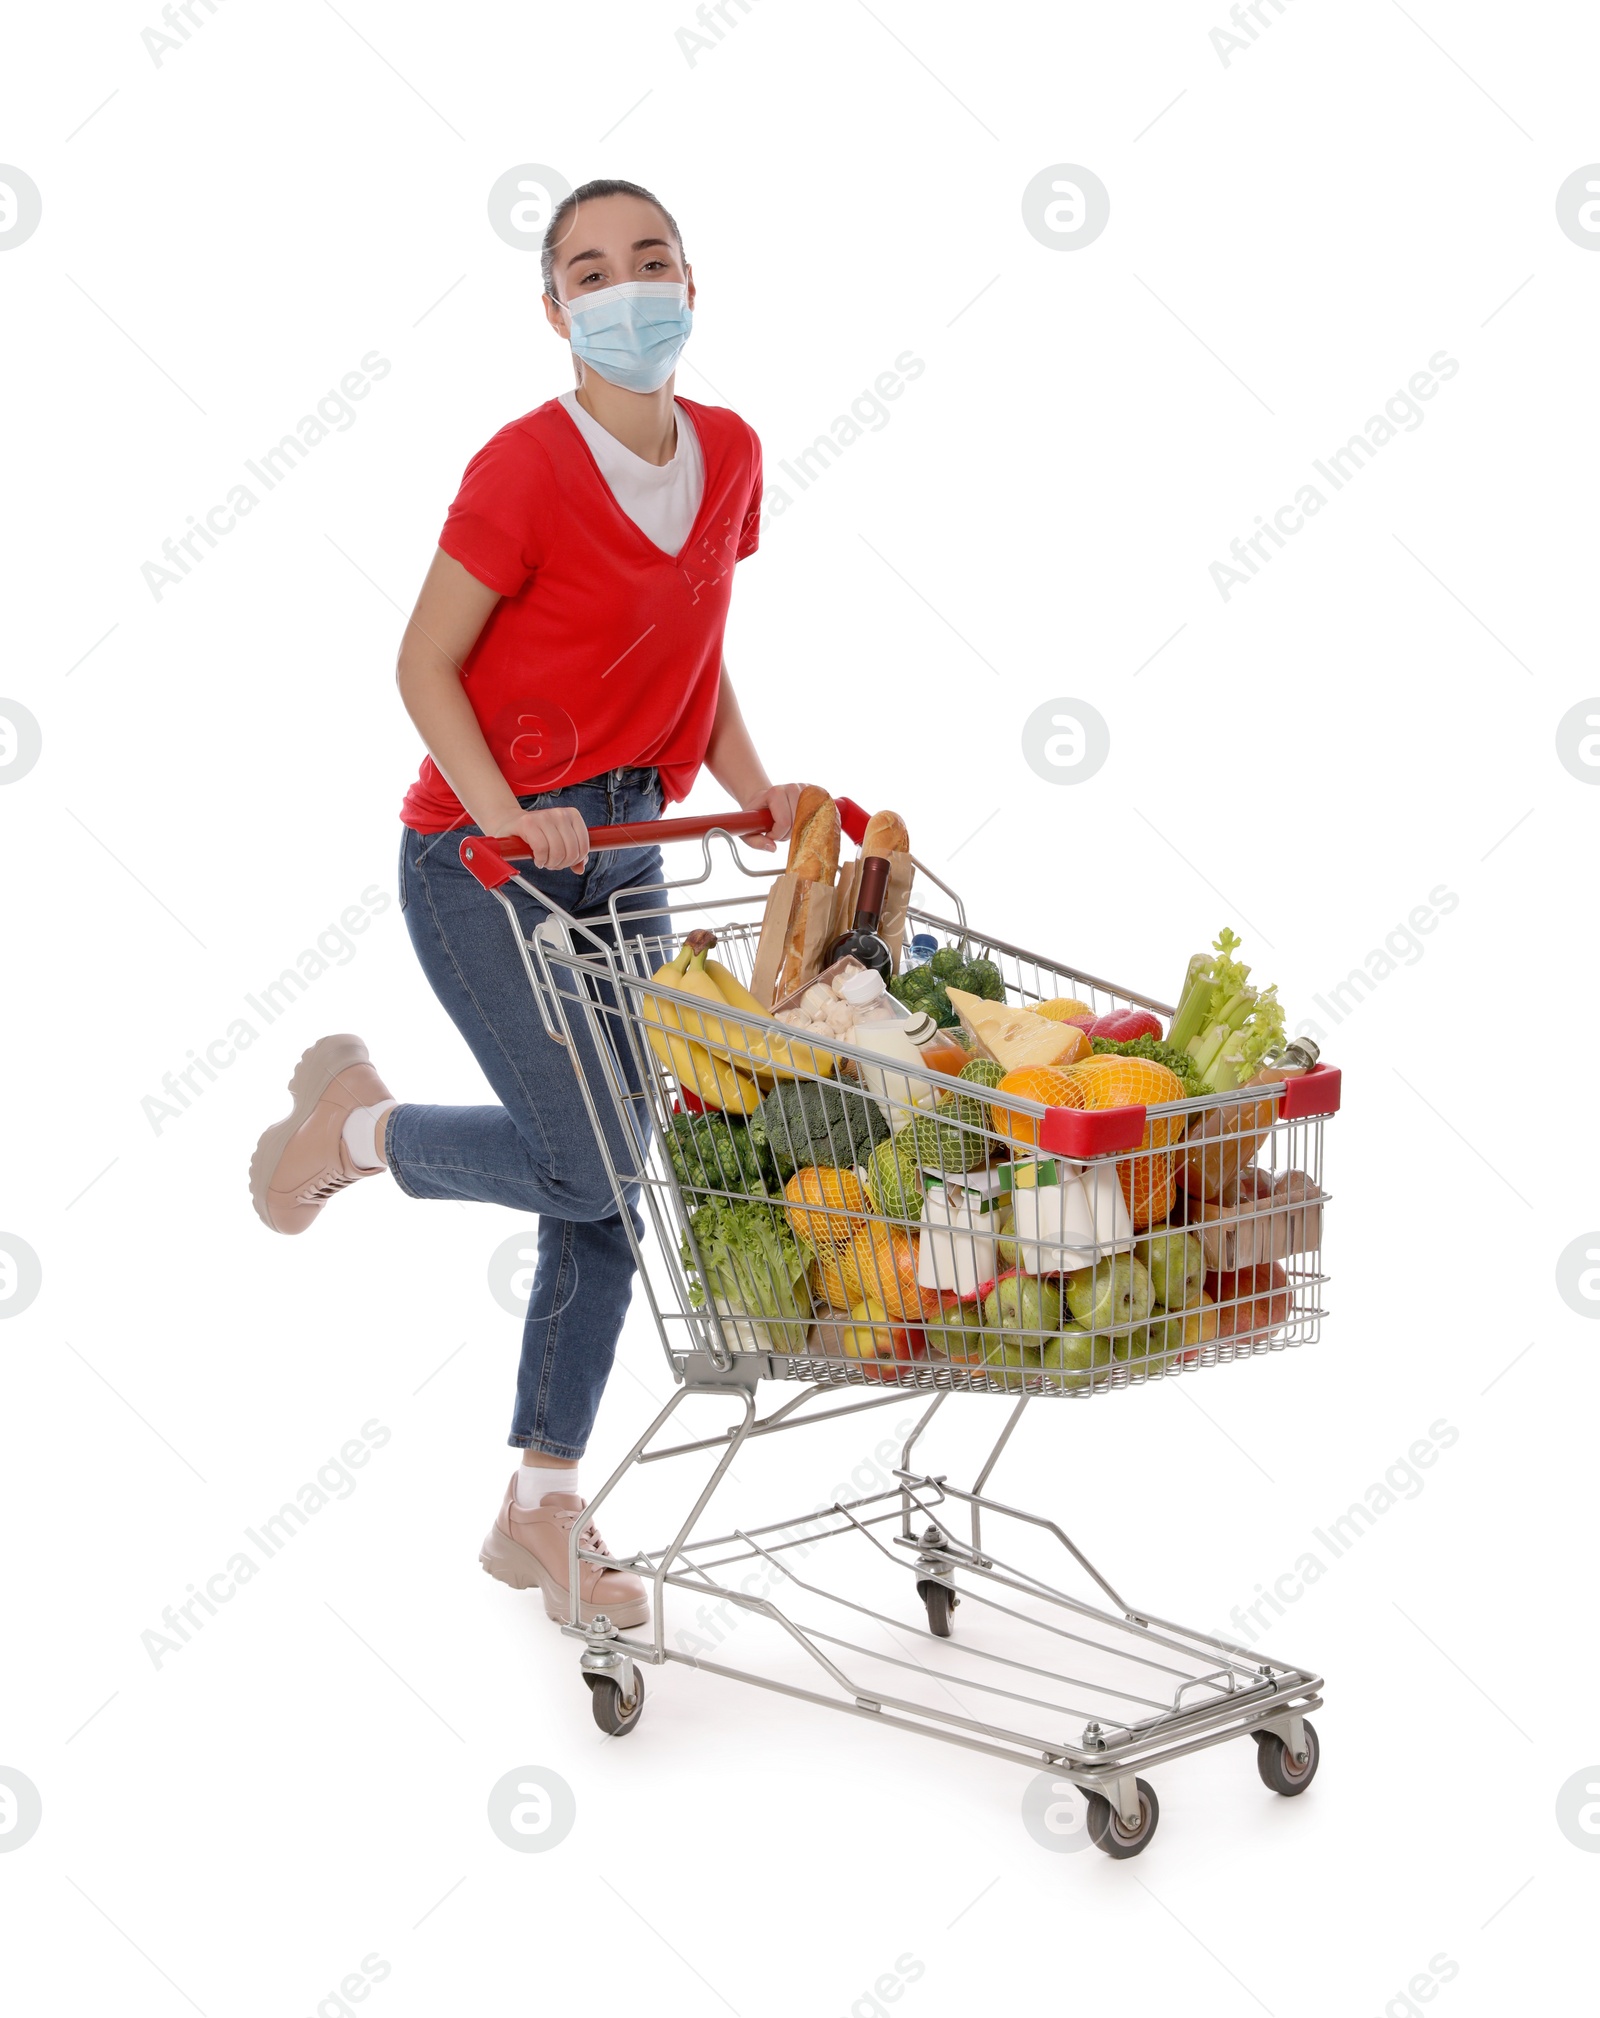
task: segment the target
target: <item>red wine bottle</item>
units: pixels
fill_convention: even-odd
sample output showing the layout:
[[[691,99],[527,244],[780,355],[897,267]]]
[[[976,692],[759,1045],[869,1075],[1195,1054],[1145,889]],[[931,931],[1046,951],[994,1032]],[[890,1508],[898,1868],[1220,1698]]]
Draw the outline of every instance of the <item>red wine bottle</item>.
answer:
[[[886,985],[892,977],[892,963],[888,948],[877,934],[890,866],[888,858],[868,855],[863,861],[854,920],[850,929],[838,937],[826,951],[824,966],[851,955],[864,966],[879,972]]]

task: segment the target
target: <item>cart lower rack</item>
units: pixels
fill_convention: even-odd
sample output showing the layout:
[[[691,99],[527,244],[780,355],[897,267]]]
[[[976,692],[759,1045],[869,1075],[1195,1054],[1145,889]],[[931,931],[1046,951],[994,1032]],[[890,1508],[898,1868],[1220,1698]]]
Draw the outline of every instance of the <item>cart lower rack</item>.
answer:
[[[771,816],[730,815],[593,831],[593,849],[698,837],[701,874],[617,893],[603,919],[569,918],[509,866],[521,842],[464,839],[461,859],[504,907],[548,1036],[568,1046],[674,1380],[675,1392],[588,1505],[593,1517],[635,1465],[701,1459],[705,1477],[674,1536],[662,1546],[605,1558],[569,1541],[569,1619],[598,1724],[616,1735],[634,1728],[644,1708],[644,1668],[674,1661],[1033,1767],[1083,1791],[1090,1839],[1118,1859],[1145,1849],[1160,1812],[1143,1769],[1249,1734],[1263,1782],[1282,1796],[1302,1793],[1317,1773],[1320,1676],[1156,1616],[1126,1601],[1063,1528],[992,1493],[989,1482],[1024,1413],[1042,1399],[1084,1400],[1314,1341],[1320,1330],[1323,1124],[1339,1105],[1339,1073],[1328,1069],[1192,1100],[1161,1066],[1087,1074],[1105,1105],[1087,1106],[1078,1080],[888,1071],[870,1048],[774,1022],[747,995],[771,869],[753,866],[734,845]],[[747,1441],[920,1398],[886,1488],[717,1535],[698,1529]],[[912,909],[907,920],[986,962],[1010,1005],[1166,1007],[970,929],[958,896],[917,862],[955,915]],[[953,1392],[1010,1394],[1004,1423],[968,1487],[918,1466],[918,1446]],[[578,1561],[637,1571],[654,1592],[647,1634],[580,1616]],[[710,1437],[662,1439],[688,1396],[719,1398],[734,1420]],[[725,840],[745,888],[712,896],[712,833]],[[718,985],[682,958],[691,928],[721,956]],[[783,1405],[758,1413],[761,1381],[803,1383]],[[840,800],[846,830],[859,842],[866,815]],[[761,1645],[760,1665],[723,1656]]]

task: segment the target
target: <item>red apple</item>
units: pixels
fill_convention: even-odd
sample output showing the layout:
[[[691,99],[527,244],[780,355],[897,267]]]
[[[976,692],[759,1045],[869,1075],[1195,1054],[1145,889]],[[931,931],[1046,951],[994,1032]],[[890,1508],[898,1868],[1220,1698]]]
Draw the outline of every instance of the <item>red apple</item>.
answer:
[[[1288,1323],[1292,1302],[1283,1265],[1274,1262],[1235,1272],[1207,1273],[1204,1290],[1218,1304],[1218,1335],[1242,1340],[1267,1337]]]
[[[891,1364],[905,1364],[926,1355],[925,1337],[920,1326],[910,1326],[889,1318],[881,1304],[868,1300],[852,1305],[849,1315],[851,1322],[838,1330],[838,1347],[844,1356],[870,1363],[862,1369],[868,1379],[887,1378]]]

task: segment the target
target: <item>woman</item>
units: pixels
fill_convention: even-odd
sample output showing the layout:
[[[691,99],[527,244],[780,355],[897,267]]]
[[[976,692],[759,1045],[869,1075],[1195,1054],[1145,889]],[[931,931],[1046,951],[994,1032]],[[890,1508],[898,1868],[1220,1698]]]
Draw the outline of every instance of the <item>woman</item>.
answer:
[[[459,863],[463,834],[520,834],[533,857],[527,879],[570,914],[603,921],[612,892],[661,880],[656,846],[588,856],[590,827],[658,818],[665,803],[686,797],[702,763],[743,808],[772,811],[771,846],[788,835],[799,786],[770,784],[745,726],[720,652],[735,563],[757,548],[762,479],[759,440],[734,412],[674,398],[674,368],[690,329],[695,288],[676,222],[647,190],[614,179],[582,185],[554,211],[542,248],[546,319],[571,346],[577,388],[504,427],[469,463],[399,651],[397,685],[429,753],[401,808],[400,903],[427,980],[477,1058],[499,1106],[397,1105],[355,1036],[326,1036],[304,1054],[291,1081],[292,1112],[262,1135],[250,1170],[253,1202],[268,1227],[300,1233],[341,1188],[384,1169],[410,1197],[489,1201],[539,1214],[538,1247],[509,1442],[524,1452],[479,1559],[490,1573],[517,1588],[541,1587],[549,1616],[568,1617],[567,1538],[584,1507],[578,1471],[630,1298],[634,1261],[567,1049],[546,1035],[503,912]],[[581,1614],[638,1626],[648,1611],[643,1583],[627,1571],[580,1564]],[[508,885],[525,934],[549,913]],[[624,930],[660,931],[664,921],[641,913]],[[580,1043],[579,1069],[599,1069]],[[589,1524],[582,1545],[604,1550]]]

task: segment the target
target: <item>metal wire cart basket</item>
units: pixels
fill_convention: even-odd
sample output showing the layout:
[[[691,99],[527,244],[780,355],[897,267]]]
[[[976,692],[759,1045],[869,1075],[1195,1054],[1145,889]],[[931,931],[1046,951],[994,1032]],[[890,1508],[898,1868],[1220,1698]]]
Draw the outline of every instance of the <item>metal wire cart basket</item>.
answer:
[[[589,1504],[595,1514],[634,1465],[698,1456],[707,1475],[667,1544],[605,1559],[570,1541],[568,1622],[602,1729],[627,1732],[643,1711],[643,1667],[675,1661],[1031,1766],[1083,1792],[1090,1838],[1115,1858],[1137,1855],[1154,1835],[1159,1806],[1141,1770],[1242,1735],[1255,1739],[1260,1777],[1279,1795],[1302,1793],[1317,1771],[1320,1676],[1131,1607],[1056,1521],[993,1497],[988,1482],[1025,1410],[1043,1399],[1079,1402],[1315,1341],[1322,1318],[1323,1125],[1339,1105],[1340,1075],[1328,1066],[1223,1095],[1076,1108],[1049,1077],[1034,1100],[977,1066],[960,1076],[886,1068],[882,1054],[771,1019],[747,994],[771,877],[735,845],[771,817],[733,814],[592,831],[593,849],[698,839],[699,873],[613,896],[606,918],[570,918],[514,871],[517,840],[463,839],[462,862],[504,906],[548,1037],[569,1047],[675,1383],[673,1394]],[[911,1401],[890,1485],[724,1534],[698,1532],[716,1489],[751,1438]],[[995,963],[1009,1004],[1084,1002],[1097,1013],[1135,1004],[1167,1017],[1168,1006],[973,930],[959,897],[919,862],[908,925]],[[953,1393],[1003,1393],[1013,1405],[968,1488],[914,1464],[925,1431]],[[649,1636],[579,1615],[579,1558],[634,1569],[654,1591]],[[655,1441],[688,1395],[721,1397],[738,1418],[718,1436]],[[1185,1180],[1198,1157],[1227,1164],[1236,1201],[1221,1215]],[[667,1592],[675,1606],[722,1626],[668,1638]],[[763,1416],[756,1402],[761,1381],[800,1382],[801,1390]],[[530,936],[507,889],[518,887],[549,913]],[[732,888],[713,893],[713,836],[731,857]],[[685,954],[692,929],[701,955],[713,933],[719,982]],[[762,1665],[718,1659],[734,1627]],[[859,843],[866,814],[841,799],[843,826]]]

